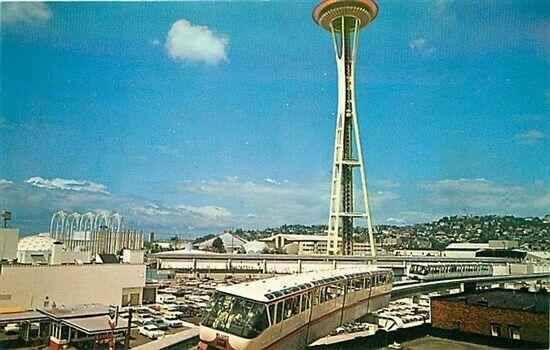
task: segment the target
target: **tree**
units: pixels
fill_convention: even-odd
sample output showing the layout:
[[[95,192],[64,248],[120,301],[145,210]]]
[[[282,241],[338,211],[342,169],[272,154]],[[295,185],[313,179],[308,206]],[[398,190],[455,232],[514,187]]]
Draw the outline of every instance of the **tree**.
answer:
[[[220,237],[217,237],[212,243],[212,249],[220,253],[224,253],[225,251],[224,243]]]

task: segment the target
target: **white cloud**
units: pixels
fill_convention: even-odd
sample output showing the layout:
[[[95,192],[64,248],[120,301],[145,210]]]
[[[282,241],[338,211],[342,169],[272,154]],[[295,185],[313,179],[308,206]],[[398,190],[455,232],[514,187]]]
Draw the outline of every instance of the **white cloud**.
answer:
[[[281,185],[281,183],[277,181],[270,178],[267,178],[263,181],[276,185]]]
[[[0,186],[7,185],[12,183],[12,181],[5,179],[0,178]]]
[[[197,207],[186,205],[179,205],[174,208],[193,214],[197,214],[203,216],[207,218],[215,219],[222,218],[231,218],[236,216],[228,209],[223,207],[215,206],[209,206]]]
[[[411,40],[408,45],[411,50],[415,53],[419,54],[423,57],[432,57],[436,54],[437,50],[431,45],[428,43],[427,39],[423,38],[419,38],[417,39]]]
[[[430,182],[422,184],[421,187],[428,191],[427,200],[431,205],[437,208],[452,208],[455,213],[460,210],[469,209],[476,210],[476,213],[501,213],[506,214],[510,211],[517,213],[531,213],[536,212],[542,214],[550,208],[550,191],[543,186],[538,186],[531,188],[515,185],[501,184],[481,178],[479,179],[448,179]]]
[[[456,12],[454,8],[454,0],[431,0],[427,3],[428,7],[428,12],[436,19],[445,24],[450,25],[455,25],[457,22],[457,17]]]
[[[537,144],[538,144],[538,142],[544,138],[544,135],[540,130],[534,129],[521,133],[516,134],[515,137],[516,142],[521,145],[533,146]]]
[[[392,224],[398,224],[396,225],[406,224],[407,222],[406,220],[398,218],[390,217],[386,219],[386,222]]]
[[[538,114],[523,114],[525,115],[520,115],[518,119],[521,122],[536,122],[541,121],[544,119],[542,115]]]
[[[203,61],[204,63],[215,65],[222,61],[227,59],[227,51],[229,40],[225,37],[217,34],[207,27],[193,24],[183,18],[173,23],[168,33],[165,46],[168,56],[174,60],[192,63]]]
[[[79,180],[71,180],[56,178],[50,180],[39,177],[32,177],[24,181],[33,186],[51,189],[74,190],[75,191],[100,192],[106,193],[107,188],[105,185],[87,181]]]
[[[156,39],[155,39],[151,41],[151,45],[155,46],[159,46],[161,44],[160,40]]]
[[[12,25],[23,24],[32,25],[46,22],[52,17],[52,13],[49,7],[44,2],[10,2],[1,4],[1,18],[3,24]]]

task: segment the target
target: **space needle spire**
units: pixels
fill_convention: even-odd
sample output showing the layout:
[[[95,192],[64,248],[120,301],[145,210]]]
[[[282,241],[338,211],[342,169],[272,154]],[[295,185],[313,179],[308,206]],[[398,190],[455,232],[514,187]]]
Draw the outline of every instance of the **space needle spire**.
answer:
[[[378,6],[374,0],[324,0],[315,7],[312,15],[315,22],[324,29],[332,34],[336,59],[338,75],[338,105],[334,152],[332,183],[328,229],[327,254],[353,255],[354,245],[354,218],[362,218],[366,220],[372,257],[376,255],[376,249],[373,233],[369,200],[355,102],[355,86],[354,82],[358,43],[359,31],[375,19],[378,14]],[[355,170],[359,170],[363,203],[363,210],[357,210],[354,206],[354,200],[353,175]],[[339,247],[340,238],[342,243]]]

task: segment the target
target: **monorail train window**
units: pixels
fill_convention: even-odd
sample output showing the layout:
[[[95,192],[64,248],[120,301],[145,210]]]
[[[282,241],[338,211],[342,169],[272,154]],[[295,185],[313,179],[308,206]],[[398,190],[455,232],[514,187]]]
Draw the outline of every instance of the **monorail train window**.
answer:
[[[371,287],[371,277],[369,276],[368,275],[365,279],[365,288],[367,289]]]
[[[326,286],[324,286],[320,288],[320,303],[324,303],[327,299],[327,291],[328,287]]]
[[[298,314],[300,311],[300,300],[298,295],[297,297],[293,297],[285,300],[284,303],[284,313],[285,319],[287,319],[293,316]]]
[[[274,324],[276,323],[275,312],[275,304],[270,304],[268,308],[269,310],[269,314],[271,321],[272,324]]]
[[[319,291],[318,289],[314,289],[312,292],[312,305],[315,306],[319,304]]]
[[[277,303],[277,310],[276,314],[277,322],[275,323],[279,323],[282,322],[283,318],[283,301]]]
[[[205,326],[247,338],[252,338],[256,336],[268,327],[269,323],[267,316],[266,306],[264,304],[247,300],[234,296],[220,294],[213,299],[215,300],[210,310],[206,315],[201,323]]]
[[[311,292],[308,292],[302,295],[301,306],[301,310],[302,312],[310,308],[311,306]]]
[[[364,282],[362,278],[356,278],[351,281],[351,285],[354,291],[360,291],[364,286]]]

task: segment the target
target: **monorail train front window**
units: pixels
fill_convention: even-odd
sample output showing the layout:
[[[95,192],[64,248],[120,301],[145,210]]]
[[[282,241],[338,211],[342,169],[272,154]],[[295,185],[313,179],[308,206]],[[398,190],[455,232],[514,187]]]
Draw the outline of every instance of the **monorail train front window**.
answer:
[[[210,308],[206,310],[206,314],[201,323],[202,325],[249,339],[256,337],[269,326],[269,323],[265,305],[234,296],[216,293],[212,299]]]

